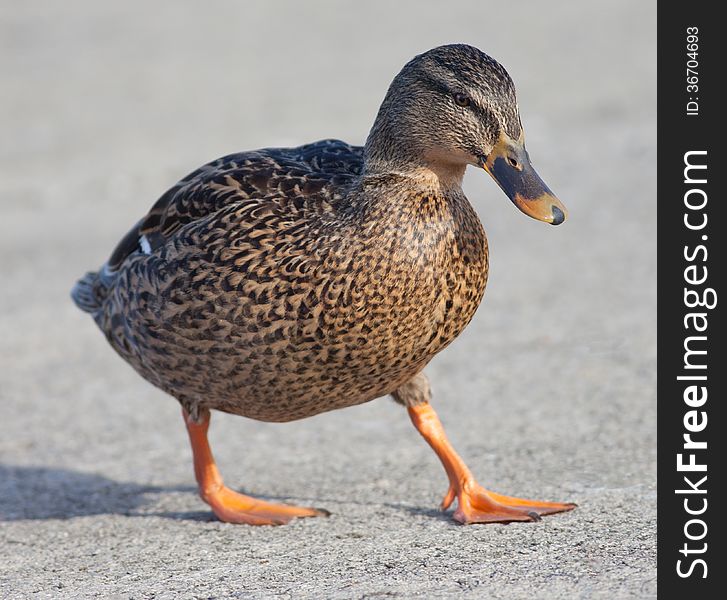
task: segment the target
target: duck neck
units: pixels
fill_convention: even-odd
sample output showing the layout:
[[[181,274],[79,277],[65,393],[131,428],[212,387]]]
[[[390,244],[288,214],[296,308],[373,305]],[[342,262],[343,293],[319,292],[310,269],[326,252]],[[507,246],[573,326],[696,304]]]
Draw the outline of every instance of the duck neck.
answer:
[[[434,148],[428,147],[413,136],[403,131],[401,127],[393,125],[385,115],[379,115],[367,139],[364,149],[364,177],[388,175],[398,175],[410,178],[428,187],[445,191],[460,189],[467,164],[463,162],[456,162]]]

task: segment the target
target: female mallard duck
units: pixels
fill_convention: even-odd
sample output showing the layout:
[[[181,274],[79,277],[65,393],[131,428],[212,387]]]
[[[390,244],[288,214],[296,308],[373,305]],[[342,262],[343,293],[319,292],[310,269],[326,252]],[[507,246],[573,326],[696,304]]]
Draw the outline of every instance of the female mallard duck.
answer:
[[[441,459],[451,484],[442,504],[444,510],[457,498],[456,520],[463,523],[533,521],[541,515],[570,510],[576,505],[525,500],[496,494],[481,487],[450,444],[430,403],[431,392],[423,367],[459,335],[472,318],[483,296],[488,274],[488,250],[483,227],[460,187],[467,164],[485,169],[523,213],[556,226],[565,220],[565,210],[532,168],[527,154],[512,80],[500,64],[476,48],[464,44],[438,47],[412,59],[393,80],[363,149],[333,139],[288,149],[268,149],[229,155],[199,168],[166,192],[124,238],[98,273],[88,273],[73,289],[74,302],[93,317],[115,350],[146,379],[179,400],[192,446],[199,495],[222,521],[253,524],[283,524],[294,518],[321,515],[326,511],[268,503],[234,492],[223,484],[206,438],[211,408],[269,422],[284,422],[370,401],[388,394],[407,408],[412,422]]]

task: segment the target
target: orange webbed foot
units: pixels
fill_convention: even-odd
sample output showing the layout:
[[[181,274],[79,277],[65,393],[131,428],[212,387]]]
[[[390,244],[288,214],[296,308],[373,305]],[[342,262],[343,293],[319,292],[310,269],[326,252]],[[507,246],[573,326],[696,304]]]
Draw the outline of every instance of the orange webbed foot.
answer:
[[[283,525],[296,518],[326,516],[330,514],[326,510],[266,502],[234,491],[225,486],[215,463],[207,438],[210,417],[209,410],[200,411],[199,421],[193,420],[187,412],[183,410],[183,415],[188,432],[192,449],[195,473],[201,498],[211,507],[215,515],[223,522],[253,525]]]
[[[428,403],[424,403],[407,407],[409,414],[414,425],[440,458],[450,481],[450,485],[441,505],[442,510],[447,510],[456,499],[458,504],[453,516],[455,520],[463,524],[480,523],[505,523],[517,521],[539,521],[542,516],[571,510],[577,506],[571,503],[561,503],[529,500],[502,495],[487,490],[477,483],[470,471],[451,445],[435,412]]]
[[[208,503],[217,517],[223,522],[254,525],[281,525],[289,523],[293,519],[298,518],[322,516],[330,516],[326,510],[282,504],[271,503],[236,492],[222,485],[222,487],[213,492],[201,492],[203,500]]]
[[[442,505],[442,509],[447,509],[455,497],[458,501],[458,506],[454,513],[453,518],[463,524],[488,523],[505,523],[519,521],[539,521],[542,516],[572,510],[577,504],[528,500],[499,494],[487,490],[473,480],[463,482],[458,493],[452,486]]]

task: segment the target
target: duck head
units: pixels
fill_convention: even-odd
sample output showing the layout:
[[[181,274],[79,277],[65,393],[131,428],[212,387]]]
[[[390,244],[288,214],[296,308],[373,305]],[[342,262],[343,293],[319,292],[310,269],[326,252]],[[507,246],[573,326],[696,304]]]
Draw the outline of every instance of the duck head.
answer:
[[[394,79],[381,106],[365,146],[365,172],[370,173],[389,171],[409,172],[419,169],[428,169],[443,181],[460,183],[467,164],[488,172],[517,207],[530,217],[558,226],[566,219],[566,210],[533,168],[524,141],[524,134],[519,114],[513,82],[504,68],[496,61],[475,47],[457,44],[437,47],[412,59]]]

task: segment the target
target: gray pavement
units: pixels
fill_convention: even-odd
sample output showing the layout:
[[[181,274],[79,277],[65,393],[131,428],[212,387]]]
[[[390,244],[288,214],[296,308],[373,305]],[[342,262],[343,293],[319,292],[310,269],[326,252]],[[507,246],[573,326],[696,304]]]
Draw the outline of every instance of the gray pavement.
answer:
[[[13,2],[0,2],[0,451],[0,598],[375,598],[647,598],[655,595],[656,482],[655,2],[315,2]],[[483,484],[504,493],[580,503],[577,510],[536,523],[461,527],[435,509],[447,487],[444,472],[401,408],[388,399],[290,424],[266,424],[215,414],[210,438],[228,484],[261,497],[324,506],[331,518],[299,521],[282,528],[251,528],[215,522],[196,495],[187,440],[176,402],[145,383],[111,351],[91,320],[72,305],[67,294],[76,277],[102,263],[117,240],[169,185],[203,162],[235,150],[292,144],[333,136],[362,143],[392,75],[417,52],[454,40],[475,44],[504,63],[516,82],[531,157],[545,179],[571,210],[566,226],[551,228],[520,215],[484,173],[469,173],[465,188],[485,223],[491,246],[491,279],[483,304],[468,330],[429,366],[436,406],[453,442]]]

